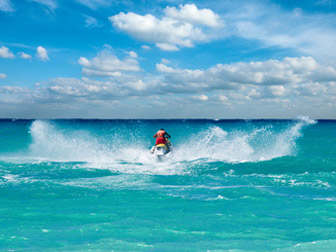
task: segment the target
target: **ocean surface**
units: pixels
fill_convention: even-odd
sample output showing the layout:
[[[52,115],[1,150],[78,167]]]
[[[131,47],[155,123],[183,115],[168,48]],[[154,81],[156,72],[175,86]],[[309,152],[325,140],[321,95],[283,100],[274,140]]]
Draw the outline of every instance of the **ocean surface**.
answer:
[[[315,121],[305,117],[292,120],[0,120],[0,251],[320,251],[336,251],[336,121]],[[152,137],[161,126],[169,133],[175,149],[171,156],[160,162],[148,152],[156,140]]]

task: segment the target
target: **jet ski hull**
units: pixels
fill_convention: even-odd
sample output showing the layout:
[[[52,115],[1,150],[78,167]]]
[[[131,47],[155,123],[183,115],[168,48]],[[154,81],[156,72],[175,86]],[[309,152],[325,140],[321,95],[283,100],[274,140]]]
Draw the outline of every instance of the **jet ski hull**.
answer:
[[[171,143],[167,141],[167,144],[160,144],[152,147],[150,152],[152,153],[150,154],[156,155],[159,160],[160,158],[160,160],[164,157],[171,152],[172,148]]]

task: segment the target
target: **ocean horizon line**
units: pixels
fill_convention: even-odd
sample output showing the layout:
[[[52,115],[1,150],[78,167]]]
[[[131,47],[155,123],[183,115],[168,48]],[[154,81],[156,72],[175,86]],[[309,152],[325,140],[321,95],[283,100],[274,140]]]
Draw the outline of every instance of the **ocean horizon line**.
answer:
[[[21,121],[44,120],[72,120],[95,121],[125,121],[130,120],[153,121],[157,120],[168,121],[183,121],[181,120],[196,121],[200,120],[207,121],[205,120],[212,121],[290,121],[303,120],[300,118],[93,118],[95,117],[89,118],[79,118],[81,117],[67,118],[62,117],[56,118],[9,118],[11,117],[7,118],[3,117],[5,118],[0,118],[0,121]],[[330,118],[317,118],[319,119],[307,117],[310,118],[308,119],[319,121],[336,121],[336,119]]]

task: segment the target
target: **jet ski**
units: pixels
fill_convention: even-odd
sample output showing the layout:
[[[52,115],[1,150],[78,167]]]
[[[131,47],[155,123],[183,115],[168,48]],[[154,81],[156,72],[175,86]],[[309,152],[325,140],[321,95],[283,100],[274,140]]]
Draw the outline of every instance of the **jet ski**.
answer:
[[[157,158],[161,160],[161,159],[169,154],[173,151],[173,147],[170,141],[166,138],[166,144],[159,144],[151,148],[150,153],[157,156]]]

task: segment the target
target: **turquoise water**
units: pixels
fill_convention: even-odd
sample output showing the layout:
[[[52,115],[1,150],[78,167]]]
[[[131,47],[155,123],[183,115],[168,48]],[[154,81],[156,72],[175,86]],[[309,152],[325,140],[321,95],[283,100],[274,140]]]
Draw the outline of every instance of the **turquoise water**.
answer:
[[[0,251],[336,251],[336,121],[314,121],[303,117],[296,120],[76,120],[0,120]],[[148,151],[154,143],[153,134],[162,126],[171,135],[175,150],[172,156],[159,163]]]

